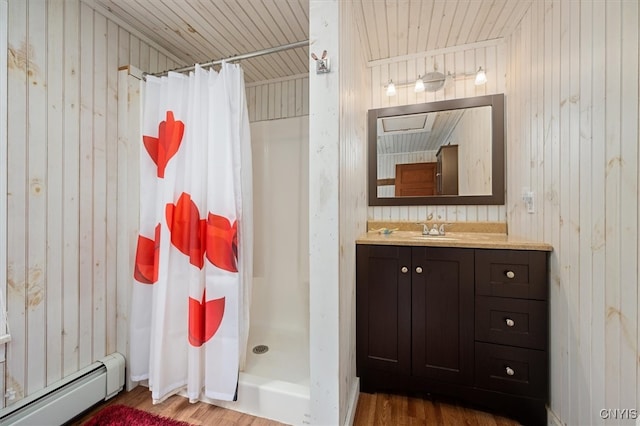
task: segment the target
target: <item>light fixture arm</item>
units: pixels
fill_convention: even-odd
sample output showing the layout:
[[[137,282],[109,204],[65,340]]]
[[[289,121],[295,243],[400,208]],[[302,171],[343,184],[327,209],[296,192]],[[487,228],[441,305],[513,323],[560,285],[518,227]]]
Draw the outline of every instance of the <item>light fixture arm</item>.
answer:
[[[395,83],[390,79],[388,83],[382,85],[387,91],[387,96],[394,96],[398,87],[414,86],[414,89],[417,93],[419,87],[419,80],[421,80],[423,85],[430,83],[434,83],[441,82],[448,79],[456,80],[457,79],[474,77],[476,85],[486,84],[487,80],[484,68],[480,66],[477,72],[471,73],[452,73],[449,71],[443,78],[425,79],[419,75],[417,80],[409,81],[404,81]],[[393,89],[389,89],[390,85]],[[392,91],[392,95],[388,93]]]

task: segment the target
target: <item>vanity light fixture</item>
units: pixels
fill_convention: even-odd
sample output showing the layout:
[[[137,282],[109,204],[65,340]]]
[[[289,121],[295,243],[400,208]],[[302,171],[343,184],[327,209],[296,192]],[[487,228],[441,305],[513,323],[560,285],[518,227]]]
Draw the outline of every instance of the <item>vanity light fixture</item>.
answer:
[[[482,68],[483,67],[479,67],[475,77],[475,85],[483,85],[487,83],[487,78],[485,72]]]
[[[389,96],[394,96],[396,93],[396,89],[394,84],[392,80],[390,79],[388,84],[386,88],[386,95]]]
[[[434,65],[434,71],[429,73],[425,74],[425,78],[423,81],[425,84],[425,90],[429,92],[435,92],[443,88],[448,78],[442,73],[437,71]]]
[[[425,91],[434,92],[443,87],[448,78],[453,77],[450,73],[446,76],[437,72],[431,72],[433,73],[428,73],[423,77],[419,75],[415,82],[403,82],[395,84],[391,80],[385,85],[387,97],[396,95],[396,85],[401,87],[413,85],[414,87],[414,92],[419,93]]]
[[[419,75],[415,83],[414,90],[414,92],[419,93],[425,91],[425,87],[424,82],[421,76]]]
[[[441,89],[452,80],[463,78],[475,77],[475,85],[483,85],[487,83],[487,77],[484,69],[480,66],[476,73],[468,73],[458,74],[447,72],[446,75],[437,71],[427,73],[423,76],[419,75],[415,81],[408,81],[395,83],[390,79],[388,83],[382,86],[386,89],[386,96],[396,96],[396,86],[400,87],[413,86],[415,94],[426,91],[431,92],[435,92]]]

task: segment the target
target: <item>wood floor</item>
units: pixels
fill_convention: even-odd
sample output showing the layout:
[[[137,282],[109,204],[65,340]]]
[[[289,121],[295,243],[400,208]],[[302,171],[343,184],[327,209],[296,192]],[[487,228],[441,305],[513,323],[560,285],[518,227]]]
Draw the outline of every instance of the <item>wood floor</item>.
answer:
[[[381,426],[391,425],[395,426],[434,425],[515,426],[519,423],[506,418],[456,405],[414,397],[385,394],[372,394],[360,393],[354,424],[358,426],[372,425]],[[186,398],[174,396],[157,405],[152,405],[150,393],[146,388],[140,386],[129,392],[124,392],[104,403],[97,406],[70,422],[69,426],[80,426],[107,405],[120,404],[133,407],[159,415],[187,422],[193,425],[206,425],[233,426],[237,425],[266,426],[278,426],[282,423],[252,416],[204,403],[190,404]]]
[[[171,397],[159,404],[153,405],[150,391],[145,387],[139,386],[129,392],[123,392],[108,401],[93,408],[68,424],[68,426],[79,426],[86,422],[101,409],[108,405],[117,404],[129,406],[158,415],[171,418],[189,423],[193,425],[199,425],[234,426],[238,425],[249,426],[277,426],[283,424],[278,422],[252,416],[201,402],[191,404],[186,398],[176,395]]]
[[[516,421],[489,413],[475,410],[462,406],[448,403],[415,397],[378,393],[374,394],[360,393],[354,423],[357,426],[374,425],[379,426],[386,425],[403,426],[426,425],[458,425],[481,426],[511,426],[520,425]]]

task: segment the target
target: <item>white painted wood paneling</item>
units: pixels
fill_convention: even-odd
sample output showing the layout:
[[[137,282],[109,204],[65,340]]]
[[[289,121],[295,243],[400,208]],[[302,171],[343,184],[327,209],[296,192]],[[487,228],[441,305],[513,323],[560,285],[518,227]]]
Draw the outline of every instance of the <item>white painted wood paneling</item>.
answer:
[[[599,410],[633,408],[640,406],[640,370],[638,366],[639,317],[638,268],[639,172],[638,168],[639,122],[639,5],[634,1],[592,2],[560,1],[534,3],[507,42],[508,141],[507,216],[510,233],[546,241],[555,247],[551,255],[550,308],[551,410],[564,424],[605,424]],[[535,191],[537,211],[529,215],[519,197],[524,187]]]
[[[5,406],[23,398],[28,391],[26,382],[27,360],[27,328],[26,313],[27,295],[25,290],[28,274],[26,269],[27,259],[27,194],[29,193],[27,185],[27,121],[28,115],[27,98],[27,75],[31,68],[36,68],[27,43],[27,2],[10,2],[8,10],[8,44],[9,48],[7,96],[13,101],[8,108],[7,131],[7,160],[11,167],[7,172],[7,244],[12,248],[7,254],[7,301],[8,321],[12,331],[12,341],[7,352],[5,383],[7,391],[13,390],[15,394],[15,401],[5,401]]]
[[[420,0],[390,0],[382,1],[358,0],[354,2],[354,13],[353,20],[358,24],[361,34],[367,35],[363,43],[367,60],[376,60],[438,49],[443,49],[470,43],[501,38],[511,33],[530,5],[530,1],[515,0],[489,1],[462,0],[454,1]]]
[[[371,98],[367,109],[435,101],[500,93],[505,93],[506,55],[506,45],[503,40],[493,40],[484,42],[458,46],[384,60],[369,62],[370,92]],[[463,221],[487,221],[506,222],[506,206],[374,206],[368,207],[368,219],[373,220],[383,220],[426,221],[430,214],[434,220],[450,222]],[[446,74],[450,72],[458,76],[441,90],[434,92],[414,93],[413,84],[397,85],[397,96],[386,97],[384,85],[391,79],[395,82],[404,83],[414,82],[418,76],[433,71],[435,66],[439,72]],[[486,71],[488,82],[482,86],[475,86],[474,81],[475,72],[481,65]],[[507,160],[507,170],[511,167]],[[511,136],[507,131],[507,139]]]
[[[340,409],[339,424],[346,425],[352,423],[359,390],[359,382],[356,376],[356,363],[355,278],[356,258],[354,240],[366,230],[367,200],[366,190],[367,152],[366,129],[367,125],[365,112],[367,108],[369,84],[364,53],[358,37],[357,28],[353,25],[354,17],[354,5],[349,2],[340,2],[340,51],[337,69],[340,73],[340,99],[339,199],[339,284],[339,315],[340,321],[339,336],[339,373]],[[323,155],[320,151],[317,156]]]
[[[26,126],[27,141],[26,152],[27,156],[26,175],[28,190],[26,216],[26,265],[27,275],[25,283],[26,299],[26,345],[32,348],[44,346],[46,333],[45,324],[45,281],[44,276],[47,264],[46,253],[46,221],[47,204],[46,200],[47,162],[46,126]],[[46,117],[46,62],[42,61],[33,67],[27,78],[27,113],[31,120],[40,121]],[[31,1],[27,6],[27,27],[29,28],[30,52],[35,61],[46,56],[46,23],[47,9]],[[38,354],[34,351],[27,351],[26,358],[27,377],[25,389],[29,391],[45,387],[45,369],[44,354]]]
[[[80,13],[80,67],[83,71],[80,81],[80,90],[81,96],[80,103],[79,178],[79,200],[80,204],[79,227],[79,284],[78,295],[79,331],[77,351],[79,365],[89,365],[92,361],[92,348],[91,333],[93,329],[92,324],[92,287],[85,283],[93,283],[93,227],[94,205],[92,197],[93,186],[93,172],[94,144],[93,137],[94,79],[93,48],[94,36],[93,25],[82,25],[82,23],[93,23],[93,10],[81,4]],[[100,287],[103,283],[95,283]]]
[[[309,233],[310,317],[310,398],[311,424],[340,425],[341,386],[340,373],[340,223],[340,181],[339,177],[340,147],[340,75],[336,72],[321,74],[310,73],[309,78]],[[310,18],[309,26],[310,38],[314,40],[314,50],[331,52],[333,70],[340,68],[340,49],[339,32],[340,6],[337,0],[311,0],[309,4]],[[312,58],[308,58],[309,69],[315,64]]]
[[[7,37],[8,7],[7,0],[0,0],[0,170],[7,170],[7,106],[8,102],[7,91],[7,64],[8,52]],[[0,239],[0,336],[9,333],[6,321],[7,272],[7,237],[7,173],[0,173],[0,236],[5,236]],[[2,344],[0,348],[0,395],[4,395],[6,391],[5,387],[6,345]],[[4,398],[0,398],[0,410],[5,406]]]
[[[130,302],[136,249],[138,236],[139,216],[139,157],[141,133],[140,128],[141,106],[141,72],[133,67],[122,67],[118,73],[117,138],[117,188],[116,235],[118,236],[116,244],[116,282],[116,351],[124,355],[128,369],[129,355],[129,328]],[[126,377],[126,389],[130,391],[133,387],[130,377]]]
[[[62,371],[61,378],[73,373],[83,366],[78,365],[78,352],[79,312],[78,295],[80,282],[79,275],[79,260],[80,256],[79,239],[79,220],[81,209],[79,196],[80,132],[80,109],[81,101],[80,84],[81,76],[79,43],[80,37],[80,2],[65,2],[65,13],[63,35],[64,42],[63,54],[64,60],[63,69],[57,72],[63,74],[63,95],[64,99],[63,122],[63,156],[62,163],[63,175],[62,192],[56,194],[60,199],[63,212],[63,252],[60,254],[63,272],[62,303],[63,307],[62,326]]]
[[[118,66],[130,63],[152,73],[176,64],[173,56],[156,48],[78,0],[53,0],[47,1],[8,1],[7,40],[7,93],[1,98],[10,99],[6,113],[6,156],[0,158],[8,164],[6,179],[7,204],[5,225],[7,230],[7,311],[13,338],[8,347],[4,367],[2,396],[8,390],[16,391],[15,398],[1,403],[9,405],[76,371],[116,349],[118,338],[117,328],[118,255],[118,182],[120,154],[118,140]]]
[[[47,66],[48,85],[47,96],[47,152],[45,156],[47,176],[47,186],[53,188],[62,188],[64,170],[62,166],[64,155],[64,127],[59,124],[63,122],[64,112],[64,74],[58,71],[63,67],[64,59],[62,55],[48,57]],[[63,328],[63,303],[63,262],[46,262],[46,336],[61,336]],[[46,191],[46,241],[47,259],[55,259],[58,253],[63,253],[63,203],[58,201],[59,195],[51,191]],[[50,339],[47,346],[48,354],[46,358],[46,382],[51,383],[62,378],[63,352],[62,339]],[[59,0],[49,2],[49,12],[47,18],[47,28],[64,28],[64,2]],[[46,48],[47,52],[64,50],[64,31],[57,31],[48,35]]]
[[[490,140],[491,136],[491,107],[479,108],[481,109],[466,110],[462,118],[465,126],[457,126],[452,133],[447,143],[458,144],[459,195],[465,195],[492,194],[492,155],[491,146],[477,141]]]
[[[111,16],[143,33],[146,38],[176,54],[183,64],[203,63],[308,39],[308,0],[266,0],[262,1],[244,0],[206,2],[141,0],[82,0],[107,16]],[[246,81],[252,82],[269,80],[306,73],[309,48],[305,46],[243,61]],[[142,65],[146,65],[147,55],[152,67],[157,63],[155,51],[143,52]],[[167,66],[159,70],[162,71],[176,67]]]
[[[106,168],[105,175],[106,181],[105,196],[106,204],[103,213],[106,218],[105,235],[103,243],[105,256],[104,269],[105,291],[97,297],[105,299],[100,301],[104,307],[105,326],[107,331],[103,349],[108,354],[115,351],[117,338],[116,323],[111,318],[117,318],[116,306],[117,276],[117,241],[122,234],[118,233],[117,226],[118,186],[118,127],[112,124],[118,122],[118,73],[108,72],[106,76],[106,108],[104,133],[105,147],[105,164]],[[106,70],[119,69],[118,56],[118,42],[119,28],[113,21],[107,21],[107,41]],[[118,238],[110,237],[114,235]],[[159,57],[158,52],[154,50]]]
[[[254,122],[277,119],[304,116],[309,115],[308,93],[309,79],[308,74],[300,75],[246,84],[246,94],[249,117],[250,122]]]

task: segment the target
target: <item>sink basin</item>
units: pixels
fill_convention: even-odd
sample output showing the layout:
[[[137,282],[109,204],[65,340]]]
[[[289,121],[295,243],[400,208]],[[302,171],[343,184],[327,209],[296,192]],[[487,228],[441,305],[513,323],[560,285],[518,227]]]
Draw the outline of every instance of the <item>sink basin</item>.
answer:
[[[416,239],[424,240],[443,241],[456,241],[460,240],[460,238],[444,236],[436,235],[420,235],[418,236],[414,236],[411,238]]]

